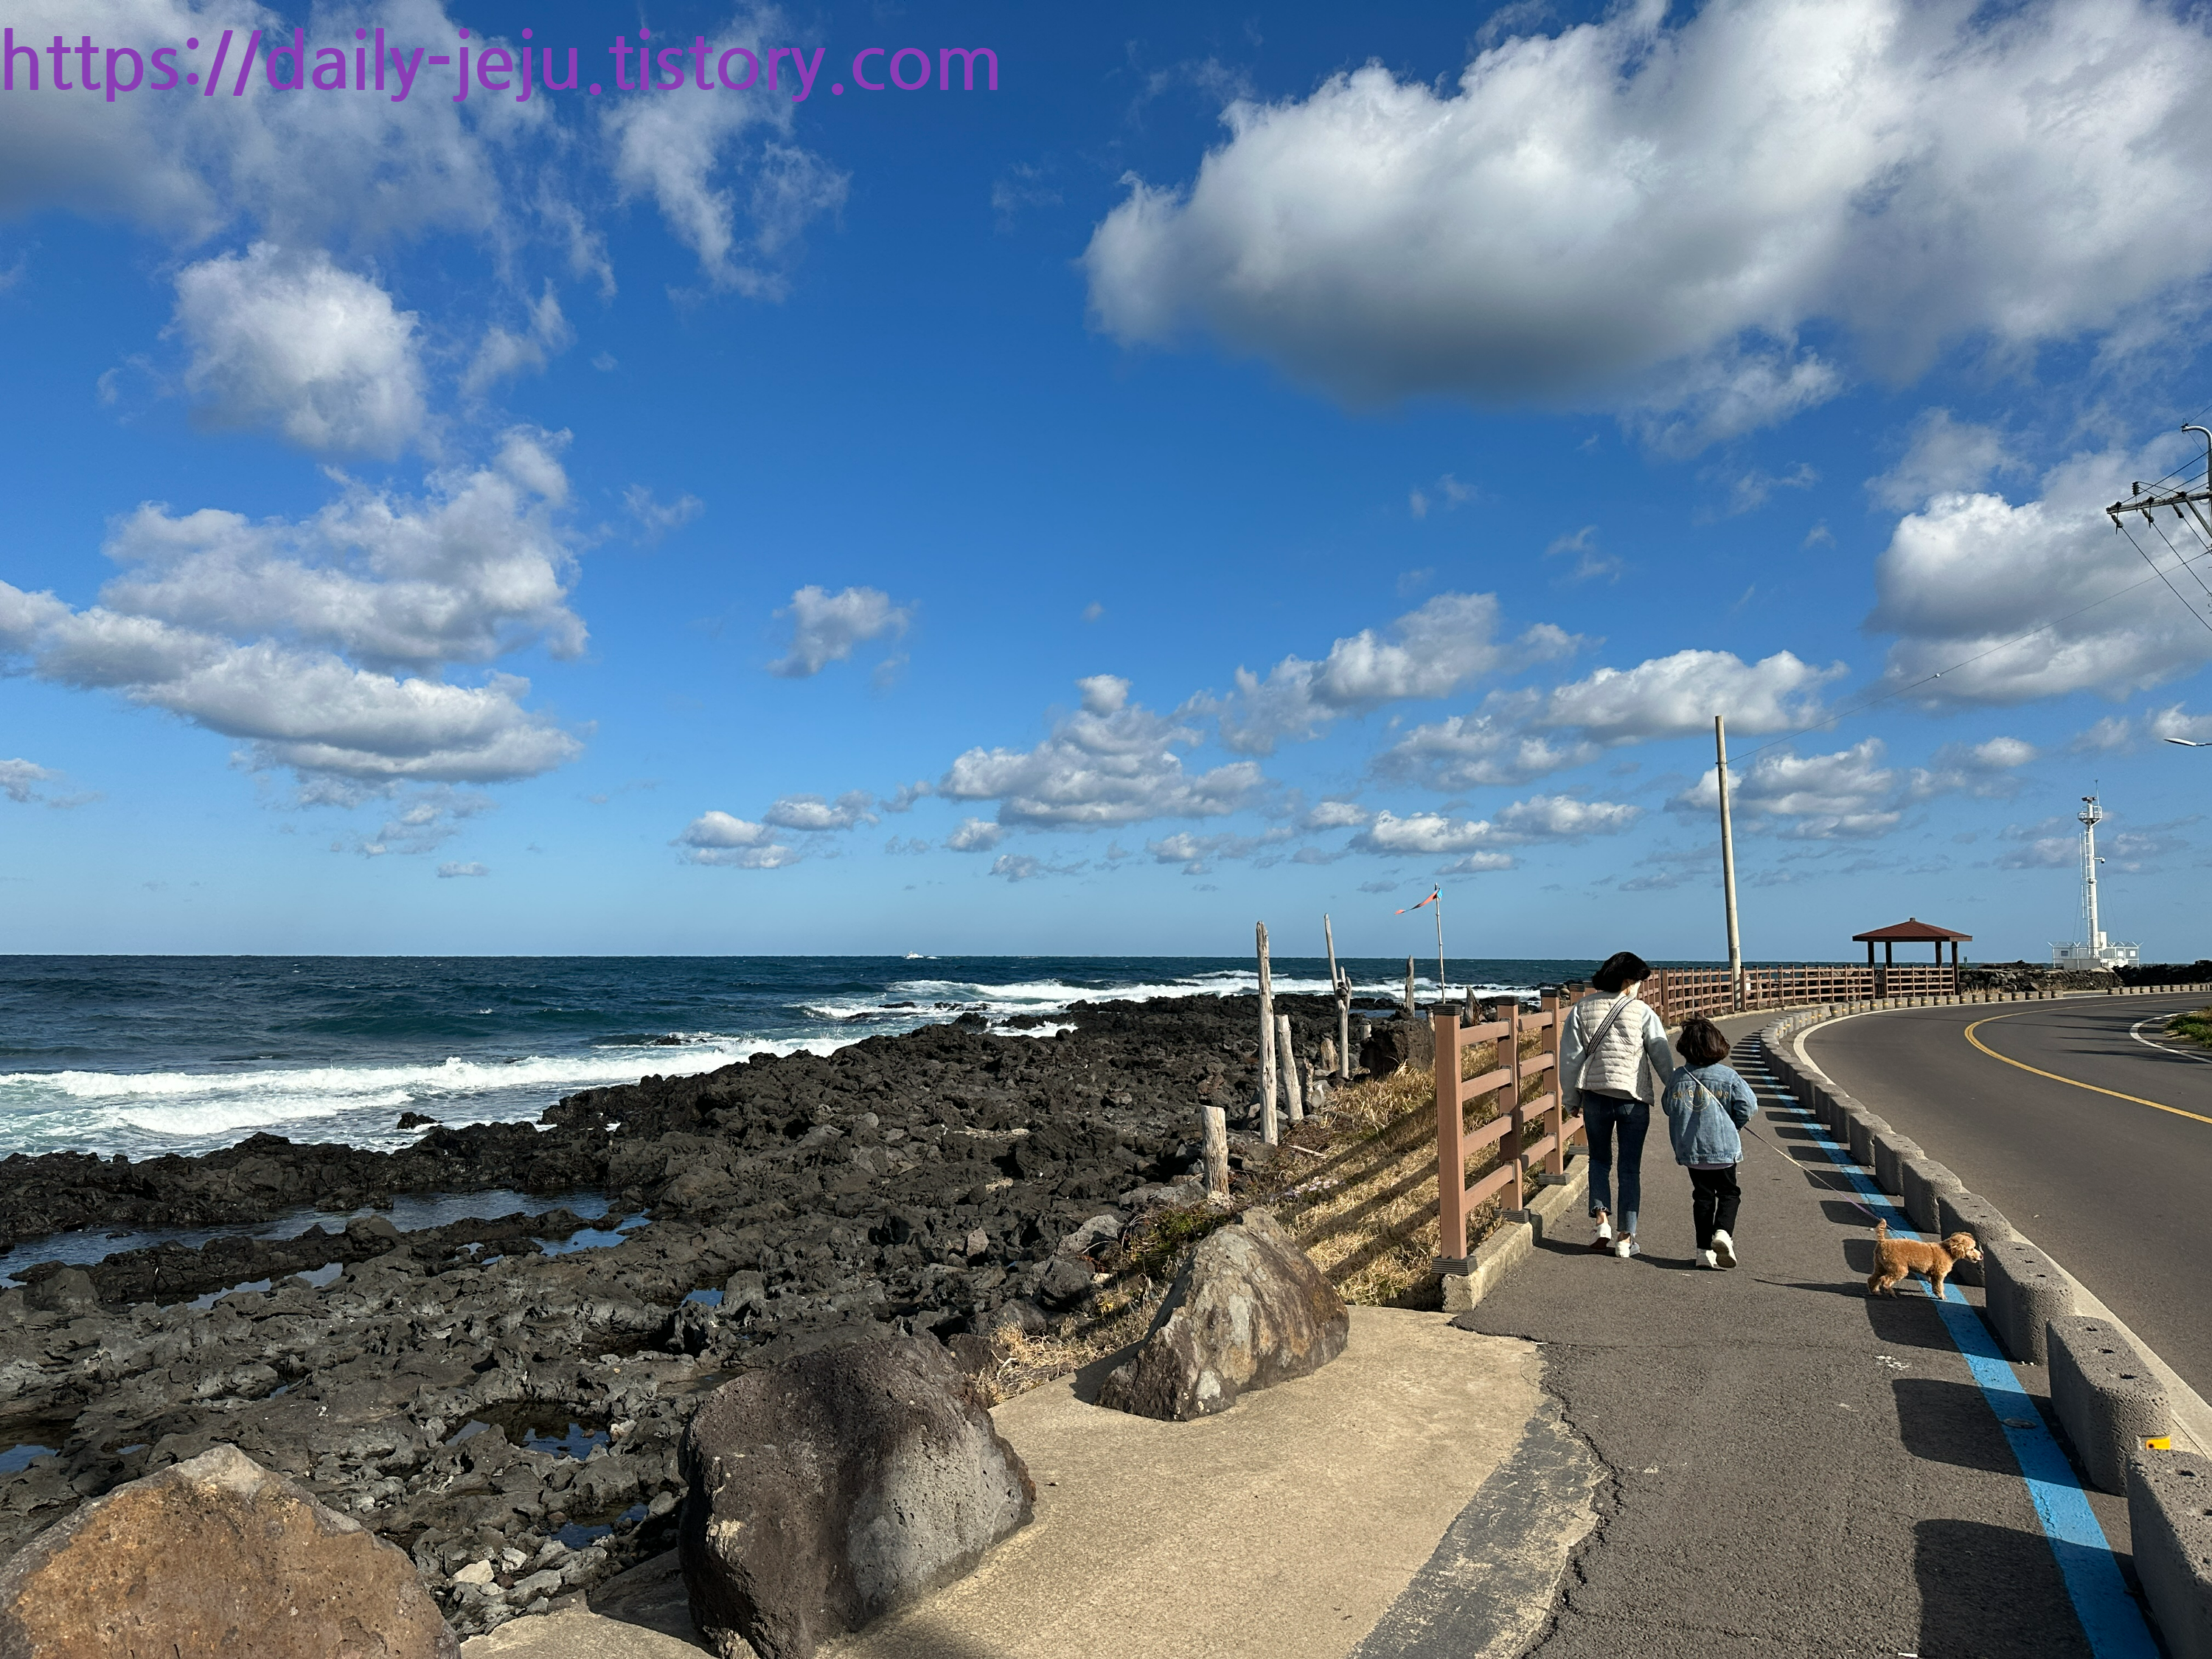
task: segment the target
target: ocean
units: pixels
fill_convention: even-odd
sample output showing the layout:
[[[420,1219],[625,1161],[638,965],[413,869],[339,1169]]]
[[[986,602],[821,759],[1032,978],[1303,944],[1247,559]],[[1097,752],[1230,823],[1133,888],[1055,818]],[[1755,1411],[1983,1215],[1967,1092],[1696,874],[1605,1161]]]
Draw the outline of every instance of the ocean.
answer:
[[[258,1133],[390,1150],[422,1133],[397,1127],[407,1112],[452,1125],[533,1119],[562,1096],[587,1087],[714,1069],[756,1053],[819,1052],[970,1013],[1039,1018],[1025,1035],[1048,1035],[1075,1001],[1252,993],[1257,981],[1250,959],[1200,957],[247,957],[0,956],[0,1154],[74,1150],[132,1158],[215,1151]],[[1540,985],[1589,975],[1591,960],[1447,960],[1453,990],[1529,994]],[[1402,988],[1404,960],[1345,959],[1361,994],[1395,997]],[[1281,957],[1272,969],[1278,991],[1326,993],[1326,963],[1319,958]],[[1434,994],[1434,963],[1418,987]]]

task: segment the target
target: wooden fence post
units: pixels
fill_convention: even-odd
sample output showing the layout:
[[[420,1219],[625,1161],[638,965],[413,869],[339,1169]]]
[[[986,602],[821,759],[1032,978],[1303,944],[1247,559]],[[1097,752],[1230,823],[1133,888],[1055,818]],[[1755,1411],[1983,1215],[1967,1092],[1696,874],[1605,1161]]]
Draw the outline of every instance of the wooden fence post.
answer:
[[[1255,924],[1260,1008],[1260,1072],[1261,1130],[1264,1143],[1273,1146],[1279,1141],[1274,1021],[1268,939],[1265,923]]]
[[[1226,1200],[1229,1195],[1229,1167],[1225,1109],[1217,1105],[1201,1108],[1203,1164],[1207,1198]]]
[[[1562,1015],[1562,999],[1559,992],[1544,992],[1540,1002],[1547,1020],[1540,1040],[1540,1052],[1551,1055],[1551,1103],[1547,1113],[1547,1130],[1553,1145],[1544,1160],[1547,1174],[1561,1177],[1565,1172],[1565,1111],[1557,1066],[1560,1036],[1559,1024]]]
[[[1294,1124],[1304,1121],[1304,1108],[1290,1017],[1286,1014],[1276,1015],[1275,1024],[1279,1064],[1290,1121]]]
[[[1415,995],[1415,973],[1413,959],[1410,955],[1407,960],[1403,1006],[1403,1012],[1407,1018],[1413,1018],[1417,1012],[1417,1004]]]
[[[1454,1261],[1463,1260],[1468,1254],[1464,1128],[1462,1103],[1459,1025],[1454,1014],[1440,1010],[1434,1015],[1434,1070],[1437,1125],[1439,1210],[1439,1257]]]
[[[1522,1009],[1516,995],[1504,1006],[1505,1031],[1498,1040],[1498,1060],[1507,1074],[1503,1086],[1512,1126],[1500,1150],[1501,1163],[1510,1158],[1517,1172],[1510,1202],[1500,1206],[1516,1211],[1525,1206],[1526,1160],[1522,1151],[1525,1127],[1521,1093],[1522,1077],[1519,1044]]]

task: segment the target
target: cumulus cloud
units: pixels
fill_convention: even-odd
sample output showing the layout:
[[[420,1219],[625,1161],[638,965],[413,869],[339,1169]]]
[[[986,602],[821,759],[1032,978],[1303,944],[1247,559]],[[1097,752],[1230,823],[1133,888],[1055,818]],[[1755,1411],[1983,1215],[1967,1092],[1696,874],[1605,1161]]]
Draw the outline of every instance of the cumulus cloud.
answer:
[[[1486,785],[1515,785],[1593,761],[1607,748],[1710,732],[1714,714],[1726,715],[1733,729],[1746,734],[1796,729],[1819,719],[1820,688],[1848,672],[1841,663],[1820,669],[1784,651],[1748,665],[1727,651],[1685,650],[1624,670],[1605,668],[1547,691],[1492,693],[1476,713],[1415,726],[1376,759],[1374,769],[1380,777],[1449,790]]]
[[[1157,864],[1182,866],[1185,875],[1207,874],[1218,860],[1251,859],[1291,838],[1291,831],[1278,829],[1251,836],[1226,833],[1201,836],[1186,830],[1146,843],[1146,850]],[[1273,860],[1261,859],[1263,865]]]
[[[801,855],[790,847],[776,842],[775,830],[766,823],[744,820],[719,810],[704,812],[684,829],[674,844],[680,848],[686,860],[695,864],[750,869],[775,869],[797,862]]]
[[[1462,819],[1432,812],[1400,816],[1383,810],[1351,844],[1355,850],[1381,854],[1471,855],[1460,867],[1463,872],[1509,867],[1510,855],[1500,859],[1501,849],[1540,842],[1578,842],[1590,836],[1625,833],[1642,817],[1642,809],[1632,805],[1583,801],[1567,796],[1538,796],[1509,805],[1491,819]]]
[[[1326,800],[1317,804],[1307,811],[1300,822],[1303,828],[1315,831],[1365,825],[1372,816],[1370,811],[1353,802],[1340,800]]]
[[[1494,594],[1440,594],[1381,631],[1370,629],[1336,640],[1322,660],[1286,656],[1262,678],[1241,666],[1236,672],[1237,690],[1226,699],[1195,698],[1191,708],[1217,716],[1224,747],[1240,753],[1268,755],[1279,742],[1314,737],[1338,717],[1367,711],[1395,700],[1447,696],[1476,675],[1506,672],[1571,653],[1575,639],[1551,624],[1537,624],[1508,644],[1496,639],[1499,608]]]
[[[934,787],[927,780],[917,780],[911,783],[900,785],[879,803],[884,811],[894,813],[903,813],[910,810],[921,799],[933,794]]]
[[[343,838],[332,843],[332,852],[351,851],[370,859],[392,854],[418,855],[432,852],[459,833],[465,821],[493,810],[494,804],[489,797],[443,786],[406,789],[376,833]],[[305,805],[351,805],[364,798],[361,790],[340,787],[313,792],[302,798]],[[483,873],[483,866],[451,866],[447,868],[465,873]]]
[[[463,878],[488,877],[490,872],[487,866],[479,862],[447,862],[438,866],[437,876],[441,878]]]
[[[1869,738],[1844,750],[1802,757],[1787,749],[1771,750],[1755,759],[1747,773],[1730,769],[1729,783],[1731,811],[1738,820],[1796,840],[1868,839],[1885,835],[1898,826],[1904,815],[1898,799],[1903,780],[1881,763],[1886,750],[1880,739]],[[1703,814],[1717,812],[1718,783],[1714,769],[1708,768],[1695,784],[1668,803],[1672,810]]]
[[[957,757],[936,787],[940,796],[957,801],[997,800],[1000,825],[1043,829],[1109,827],[1159,817],[1204,817],[1224,815],[1248,803],[1265,782],[1257,763],[1240,761],[1194,775],[1186,770],[1175,750],[1198,743],[1198,732],[1128,700],[1129,681],[1101,674],[1078,681],[1081,707],[1059,720],[1046,741],[1028,750],[972,748]]]
[[[1229,105],[1226,137],[1185,189],[1138,183],[1097,228],[1085,257],[1095,318],[1123,341],[1169,341],[1189,323],[1355,402],[1431,392],[1618,408],[1680,449],[1776,421],[1835,393],[1844,374],[1803,346],[1801,331],[1834,331],[1879,374],[1905,378],[1948,341],[1984,338],[2008,349],[2136,326],[2212,264],[2212,226],[2197,209],[2212,140],[2193,113],[2212,56],[2202,19],[2142,0],[2081,7],[2045,0],[1994,13],[1971,2],[1752,0],[1677,15],[1649,0],[1551,36],[1506,39],[1481,51],[1449,89],[1400,79],[1378,64],[1334,76],[1304,99]]]
[[[246,743],[249,763],[370,784],[483,782],[534,775],[570,759],[582,746],[575,737],[523,704],[529,681],[495,672],[473,686],[445,677],[451,665],[483,664],[533,643],[568,657],[583,649],[584,627],[564,602],[574,561],[554,514],[567,485],[546,434],[515,432],[489,465],[435,475],[419,500],[354,485],[313,520],[256,521],[209,507],[179,515],[150,502],[116,522],[106,551],[124,568],[90,607],[76,611],[49,594],[27,594],[0,581],[0,651],[23,655],[39,678],[82,689],[105,689]]]
[[[653,199],[675,236],[693,250],[710,285],[757,298],[780,299],[786,290],[787,262],[807,224],[842,208],[850,178],[792,142],[793,102],[757,88],[750,94],[614,100],[601,107],[601,121],[611,147],[612,177],[625,197]],[[788,27],[772,9],[742,11],[708,43],[710,63],[735,48],[762,55],[764,33]],[[732,59],[732,75],[743,79],[743,59]]]
[[[2016,770],[2039,759],[2039,751],[2024,739],[2000,735],[1977,744],[1949,744],[1936,751],[1929,768],[1914,769],[1911,776],[1910,793],[1919,799],[1942,793],[1962,793],[1985,798],[2008,798],[2018,793],[2022,785]]]
[[[495,324],[487,331],[461,381],[463,392],[477,396],[500,380],[526,372],[543,372],[552,358],[573,343],[574,336],[550,282],[538,300],[528,306],[529,321],[524,331],[518,334]]]
[[[809,585],[794,592],[789,607],[776,613],[793,621],[793,638],[787,655],[769,665],[769,672],[781,678],[811,678],[830,662],[848,659],[858,645],[877,638],[901,636],[911,623],[912,608],[894,605],[886,592],[869,587],[848,587],[833,595],[819,586]]]
[[[634,484],[624,489],[623,499],[625,508],[640,526],[640,538],[649,546],[697,519],[704,511],[703,503],[696,497],[687,493],[671,503],[658,502],[651,489]]]
[[[57,780],[61,775],[22,758],[0,760],[0,790],[11,802],[27,804],[44,799],[34,786]]]
[[[2182,526],[2145,526],[2138,518],[2118,533],[2101,507],[2127,494],[2132,481],[2163,474],[2183,447],[2163,440],[2137,456],[2111,453],[2074,456],[2042,479],[2039,497],[2017,505],[1995,493],[1940,495],[1900,520],[1875,567],[1877,604],[1864,624],[1870,631],[1897,635],[1887,655],[1885,681],[1929,703],[2008,704],[2087,690],[2118,696],[2193,672],[2212,659],[2212,603],[2203,541],[2191,535],[2166,540]]]
[[[319,453],[395,455],[417,434],[428,415],[414,313],[399,312],[378,284],[338,268],[325,252],[293,255],[261,242],[244,255],[222,257],[187,266],[178,276],[174,325],[190,350],[183,382],[200,418],[216,426],[270,426],[299,447]]]
[[[1004,838],[1006,831],[999,824],[980,817],[968,817],[944,841],[944,845],[951,850],[960,852],[982,852],[994,849]]]
[[[1911,425],[1906,452],[1888,471],[1868,481],[1867,489],[1876,503],[1899,510],[1917,508],[1939,495],[1976,491],[2001,472],[2019,471],[2021,465],[2008,453],[2002,434],[1991,427],[1958,421],[1948,409],[1932,408],[1923,411]]]
[[[838,796],[833,803],[814,794],[787,795],[778,799],[762,815],[766,825],[805,832],[832,832],[849,829],[858,824],[873,825],[880,821],[870,809],[874,799],[866,791],[850,791]]]

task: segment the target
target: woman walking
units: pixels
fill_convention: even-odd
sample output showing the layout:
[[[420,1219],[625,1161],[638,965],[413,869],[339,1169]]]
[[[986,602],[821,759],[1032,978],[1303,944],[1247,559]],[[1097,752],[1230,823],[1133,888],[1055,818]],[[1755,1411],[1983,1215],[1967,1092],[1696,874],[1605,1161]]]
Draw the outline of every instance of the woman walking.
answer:
[[[1705,1017],[1694,1016],[1686,1020],[1675,1044],[1685,1062],[1668,1081],[1662,1100],[1676,1161],[1689,1170],[1692,1188],[1693,1222],[1700,1267],[1732,1269],[1738,1261],[1734,1237],[1741,1199],[1736,1171],[1742,1154],[1740,1131],[1757,1111],[1757,1096],[1742,1077],[1725,1063],[1731,1046],[1717,1025]]]
[[[1624,951],[1607,958],[1592,976],[1593,991],[1570,1011],[1559,1046],[1559,1081],[1563,1109],[1583,1116],[1589,1155],[1589,1212],[1597,1226],[1590,1248],[1626,1259],[1636,1255],[1642,1150],[1650,1126],[1652,1094],[1645,1070],[1663,1079],[1674,1070],[1663,1024],[1638,994],[1651,969],[1639,957]],[[1619,1227],[1613,1225],[1613,1182],[1618,1136]]]

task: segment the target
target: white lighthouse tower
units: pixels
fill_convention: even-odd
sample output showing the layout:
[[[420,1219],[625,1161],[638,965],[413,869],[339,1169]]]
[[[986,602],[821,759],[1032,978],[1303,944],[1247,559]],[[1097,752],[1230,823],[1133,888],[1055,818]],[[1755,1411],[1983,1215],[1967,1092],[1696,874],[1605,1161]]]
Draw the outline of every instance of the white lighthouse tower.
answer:
[[[2135,965],[2139,962],[2140,946],[2135,943],[2109,942],[2101,927],[2099,907],[2097,869],[2101,861],[2095,851],[2095,827],[2105,817],[2097,796],[2085,797],[2077,818],[2082,826],[2081,910],[2084,933],[2080,940],[2051,944],[2052,964],[2059,967],[2096,969]]]

